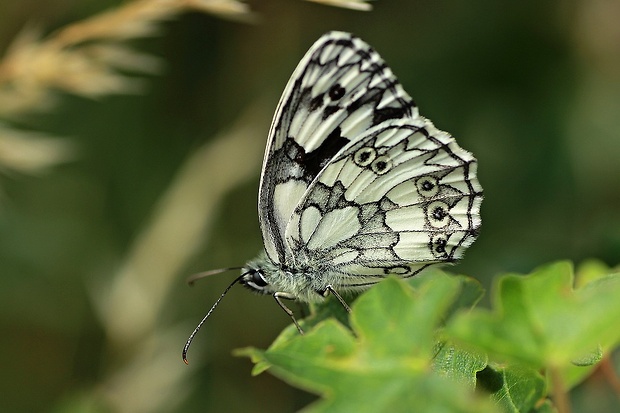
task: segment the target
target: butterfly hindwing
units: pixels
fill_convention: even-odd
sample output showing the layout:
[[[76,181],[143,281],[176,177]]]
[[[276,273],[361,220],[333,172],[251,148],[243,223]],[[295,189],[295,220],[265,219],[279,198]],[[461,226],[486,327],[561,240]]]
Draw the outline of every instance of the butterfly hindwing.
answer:
[[[372,128],[341,150],[308,188],[289,221],[286,234],[287,246],[295,252],[295,266],[313,265],[318,272],[341,273],[341,287],[367,285],[390,273],[411,276],[432,263],[455,261],[474,240],[480,225],[479,212],[482,195],[482,190],[476,178],[476,161],[470,153],[460,148],[451,136],[437,129],[425,118],[386,121]]]
[[[283,263],[290,258],[292,252],[287,246],[284,235],[290,218],[310,184],[320,172],[342,148],[358,141],[366,131],[376,125],[391,119],[414,119],[418,117],[417,108],[382,59],[368,44],[351,34],[340,32],[330,32],[321,37],[306,54],[291,77],[278,106],[270,131],[263,167],[259,192],[259,217],[267,254],[274,263]]]

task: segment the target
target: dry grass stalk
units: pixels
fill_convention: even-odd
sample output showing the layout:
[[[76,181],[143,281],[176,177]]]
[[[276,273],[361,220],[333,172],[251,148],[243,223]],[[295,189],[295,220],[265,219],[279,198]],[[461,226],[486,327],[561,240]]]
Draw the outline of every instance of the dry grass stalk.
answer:
[[[193,324],[174,327],[166,326],[158,321],[170,290],[179,282],[178,276],[205,241],[205,236],[217,215],[219,205],[227,191],[257,175],[261,163],[264,141],[256,136],[266,136],[267,106],[262,101],[256,103],[236,121],[232,128],[193,153],[158,203],[149,224],[137,238],[113,279],[106,280],[110,284],[92,286],[93,296],[109,345],[124,361],[117,370],[112,371],[99,387],[101,396],[114,412],[146,413],[169,410],[182,400],[188,390],[191,369],[181,362],[181,349],[187,334],[192,331]],[[200,352],[193,355],[194,362],[200,361]]]
[[[25,112],[49,107],[51,90],[56,89],[91,98],[114,93],[132,93],[138,90],[135,80],[120,73],[118,69],[129,69],[138,72],[153,73],[160,67],[159,61],[153,57],[138,53],[119,43],[127,40],[155,35],[161,22],[187,9],[194,9],[228,16],[247,13],[247,8],[235,0],[138,0],[65,27],[45,39],[41,39],[35,30],[27,28],[15,40],[0,64],[0,116],[8,117],[18,115]]]
[[[370,0],[307,0],[309,1],[317,3],[325,4],[337,7],[345,8],[354,10],[367,11],[371,10],[372,6],[366,2]]]
[[[10,128],[0,123],[0,168],[4,171],[13,171],[24,173],[32,174],[43,171],[59,163],[67,161],[74,157],[74,148],[70,143],[64,140],[52,138],[39,133],[27,132],[20,132]]]
[[[161,62],[157,58],[135,51],[121,43],[125,41],[157,34],[161,22],[189,9],[231,17],[249,14],[247,7],[236,0],[138,0],[64,27],[46,38],[42,38],[34,28],[28,27],[15,39],[0,63],[0,118],[11,119],[33,111],[48,110],[54,106],[54,91],[58,90],[85,97],[94,98],[110,94],[135,93],[141,90],[139,79],[125,75],[121,71],[131,71],[141,73],[155,73],[161,68]],[[31,172],[36,165],[47,166],[66,158],[58,150],[65,151],[67,143],[58,141],[54,150],[49,140],[34,139],[26,145],[27,133],[19,132],[4,125],[0,130],[0,167]]]

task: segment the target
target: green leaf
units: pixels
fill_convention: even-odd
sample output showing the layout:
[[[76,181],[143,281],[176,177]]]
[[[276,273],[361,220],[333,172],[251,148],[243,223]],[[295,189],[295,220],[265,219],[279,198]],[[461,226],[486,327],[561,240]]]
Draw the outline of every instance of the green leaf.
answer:
[[[433,367],[439,374],[466,385],[471,389],[475,389],[477,382],[477,374],[487,366],[487,356],[482,354],[467,351],[448,342],[442,342],[437,345],[437,352],[433,362]]]
[[[250,356],[264,366],[271,366],[270,371],[297,387],[322,395],[325,399],[307,409],[313,412],[376,412],[380,411],[401,412],[430,412],[435,411],[458,412],[494,412],[492,406],[478,398],[461,383],[458,377],[471,377],[480,366],[480,360],[476,363],[467,362],[466,354],[458,355],[459,361],[450,368],[431,369],[437,328],[458,295],[462,284],[462,280],[442,274],[419,281],[415,290],[402,280],[388,278],[358,298],[352,307],[351,321],[352,331],[333,319],[320,320],[306,335],[290,336],[288,328],[269,350],[243,349],[240,354]],[[440,352],[440,360],[446,360],[445,353]]]
[[[620,341],[620,330],[615,326],[620,313],[620,275],[605,273],[606,267],[594,261],[580,266],[577,282],[570,263],[559,262],[538,269],[527,276],[512,274],[499,277],[492,295],[493,310],[471,309],[481,298],[483,290],[475,280],[460,276],[450,276],[439,270],[429,271],[406,282],[400,279],[389,278],[359,297],[352,307],[350,318],[338,301],[331,299],[311,307],[312,315],[300,322],[307,334],[302,336],[290,325],[267,350],[245,349],[237,353],[251,357],[256,364],[254,372],[270,371],[295,386],[322,395],[323,399],[307,409],[313,412],[437,411],[456,412],[486,412],[494,409],[474,395],[473,390],[487,390],[496,407],[510,413],[525,412],[552,413],[556,409],[547,399],[547,381],[551,376],[554,390],[565,405],[565,391],[588,375],[603,356]],[[547,371],[554,372],[550,377],[542,376]]]
[[[585,367],[592,366],[602,360],[603,356],[603,352],[600,346],[595,349],[580,356],[575,358],[571,362],[576,366],[581,367]]]
[[[429,360],[432,354],[433,339],[435,328],[450,305],[457,292],[458,282],[446,276],[434,278],[423,284],[416,290],[409,288],[403,283],[394,278],[390,278],[360,297],[354,305],[351,317],[352,324],[360,339],[362,345],[372,359],[414,357],[418,360]]]
[[[579,264],[575,272],[575,286],[581,287],[591,282],[608,275],[612,272],[610,268],[602,261],[593,259],[589,259]]]
[[[503,367],[493,363],[478,374],[478,386],[491,394],[496,403],[502,407],[505,412],[515,413],[524,412],[530,412],[534,407],[538,401],[544,397],[546,388],[546,382],[544,377],[535,370],[516,366]]]
[[[582,337],[582,346],[589,351],[597,348],[599,344],[606,351],[620,342],[620,329],[617,324],[620,317],[620,274],[613,274],[601,277],[585,285],[577,291],[577,296],[583,304],[580,320],[584,330],[584,334],[588,334],[592,336]]]
[[[418,276],[408,279],[407,282],[416,289],[420,288],[432,280],[441,277],[449,277],[454,281],[458,281],[458,293],[451,306],[449,313],[450,315],[457,309],[466,309],[474,307],[480,301],[486,292],[479,281],[471,277],[463,275],[455,275],[449,274],[439,268],[431,267]]]
[[[573,275],[571,263],[559,262],[539,269],[527,276],[509,275],[501,278],[493,298],[495,311],[475,310],[468,314],[460,314],[451,321],[447,329],[453,339],[484,350],[502,359],[509,359],[525,363],[538,368],[553,366],[563,368],[602,345],[605,349],[620,340],[620,331],[617,327],[617,321],[620,317],[620,276],[608,276],[596,279],[577,291],[573,290]]]

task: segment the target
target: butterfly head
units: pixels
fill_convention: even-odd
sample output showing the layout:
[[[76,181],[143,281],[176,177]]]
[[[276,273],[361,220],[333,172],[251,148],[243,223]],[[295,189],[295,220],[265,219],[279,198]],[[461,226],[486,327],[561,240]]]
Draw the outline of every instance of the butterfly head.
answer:
[[[273,294],[276,290],[270,279],[273,279],[269,275],[278,272],[276,267],[263,253],[253,260],[248,262],[241,270],[241,276],[239,283],[254,292],[262,294]]]
[[[264,251],[254,259],[248,262],[241,270],[241,275],[239,283],[252,291],[260,294],[286,296],[290,299],[294,299],[304,302],[314,302],[319,301],[323,298],[320,291],[324,291],[325,288],[324,281],[314,273],[308,267],[297,266],[293,267],[274,263]]]
[[[265,278],[261,269],[256,269],[253,268],[245,270],[243,276],[239,282],[246,287],[253,291],[263,294],[267,294],[271,292],[269,284]]]

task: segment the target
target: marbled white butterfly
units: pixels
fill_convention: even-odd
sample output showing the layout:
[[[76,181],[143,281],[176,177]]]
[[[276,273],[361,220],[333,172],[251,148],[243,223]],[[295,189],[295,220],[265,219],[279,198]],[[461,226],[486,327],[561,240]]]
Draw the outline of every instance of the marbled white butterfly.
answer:
[[[257,292],[272,295],[302,331],[291,312],[280,299],[293,299],[310,302],[319,300],[331,293],[348,309],[338,292],[362,290],[391,274],[410,278],[432,264],[455,262],[475,239],[481,223],[480,212],[482,189],[476,177],[476,158],[460,147],[448,133],[438,130],[430,121],[419,115],[417,107],[379,55],[361,39],[345,32],[329,32],[321,37],[309,50],[296,68],[283,93],[270,129],[261,175],[258,207],[265,252],[246,264],[241,274],[223,293],[190,337],[183,351],[183,359],[196,332],[231,286],[240,283]]]

